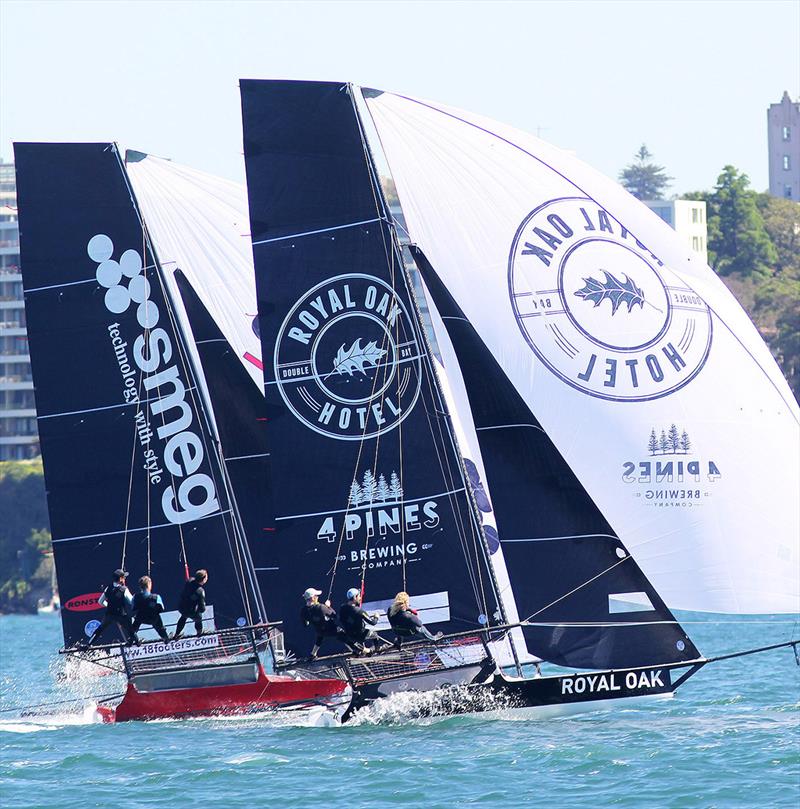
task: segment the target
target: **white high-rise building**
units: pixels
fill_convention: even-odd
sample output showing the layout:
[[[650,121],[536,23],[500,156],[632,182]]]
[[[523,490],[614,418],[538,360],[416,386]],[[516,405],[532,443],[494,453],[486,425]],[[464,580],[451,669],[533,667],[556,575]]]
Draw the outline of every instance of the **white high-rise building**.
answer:
[[[647,200],[642,202],[646,205],[671,226],[684,241],[686,245],[701,257],[704,262],[708,262],[707,214],[705,201],[675,199],[677,200]]]
[[[14,164],[0,162],[0,460],[15,460],[28,458],[39,454],[39,449],[34,392],[28,348],[20,258]]]
[[[785,91],[780,102],[770,105],[767,112],[768,120],[769,190],[770,195],[794,200],[800,202],[800,102],[793,102]]]

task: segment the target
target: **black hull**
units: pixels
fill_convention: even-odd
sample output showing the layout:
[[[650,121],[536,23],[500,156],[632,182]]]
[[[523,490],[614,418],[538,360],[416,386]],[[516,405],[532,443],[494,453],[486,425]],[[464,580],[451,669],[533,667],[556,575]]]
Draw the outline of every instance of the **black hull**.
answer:
[[[403,718],[427,718],[469,714],[483,714],[493,712],[520,711],[543,717],[568,714],[583,710],[602,709],[617,701],[635,698],[669,696],[686,679],[685,675],[673,684],[669,668],[651,667],[642,669],[627,669],[524,679],[510,678],[499,672],[481,682],[473,682],[441,688],[436,694],[426,690],[424,685],[413,677],[403,678],[401,683],[373,683],[354,689],[353,700],[342,721],[347,721],[358,711],[372,704],[376,698],[388,695],[377,691],[394,684],[390,693],[401,691],[420,691],[419,706],[412,709],[412,715]]]

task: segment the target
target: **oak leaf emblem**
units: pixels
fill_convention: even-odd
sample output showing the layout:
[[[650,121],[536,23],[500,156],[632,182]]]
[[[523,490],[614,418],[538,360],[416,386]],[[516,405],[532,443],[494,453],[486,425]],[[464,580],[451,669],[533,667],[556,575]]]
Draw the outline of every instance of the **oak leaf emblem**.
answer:
[[[331,373],[347,374],[351,377],[356,370],[365,375],[365,368],[377,366],[382,357],[386,355],[387,351],[377,347],[376,341],[371,341],[362,348],[361,343],[361,338],[357,338],[349,349],[345,349],[345,343],[341,346],[336,355]]]
[[[634,305],[638,305],[643,308],[646,301],[642,289],[636,286],[633,280],[626,275],[624,282],[619,280],[612,274],[605,270],[601,270],[605,276],[605,283],[591,277],[584,278],[585,286],[573,294],[579,297],[592,302],[596,308],[605,300],[610,300],[612,307],[612,317],[623,304],[627,304],[627,309],[630,313]]]

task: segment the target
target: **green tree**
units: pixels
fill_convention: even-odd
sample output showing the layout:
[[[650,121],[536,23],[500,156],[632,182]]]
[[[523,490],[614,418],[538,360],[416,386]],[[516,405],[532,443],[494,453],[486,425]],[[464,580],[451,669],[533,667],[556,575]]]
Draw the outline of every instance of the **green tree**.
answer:
[[[640,200],[653,199],[662,199],[664,192],[673,178],[665,174],[665,168],[649,161],[652,155],[643,143],[635,157],[635,161],[624,168],[619,175],[620,182],[633,196]]]
[[[709,259],[716,272],[722,276],[738,273],[744,276],[754,275],[769,276],[777,261],[777,254],[765,227],[763,218],[756,204],[757,194],[749,189],[749,178],[731,165],[726,165],[718,178],[714,191],[708,200],[708,237]]]
[[[50,577],[52,558],[47,554],[50,549],[50,537],[41,460],[0,463],[0,612],[34,612],[38,598],[48,599],[50,594]]]
[[[800,280],[800,203],[764,193],[756,196],[756,203],[764,222],[765,229],[776,250],[777,258],[776,269],[782,276]]]

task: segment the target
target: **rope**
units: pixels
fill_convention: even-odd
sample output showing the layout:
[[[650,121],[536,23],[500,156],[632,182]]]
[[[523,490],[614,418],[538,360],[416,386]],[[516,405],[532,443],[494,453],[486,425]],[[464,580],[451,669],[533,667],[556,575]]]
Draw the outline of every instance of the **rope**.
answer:
[[[0,709],[0,713],[5,713],[17,711],[27,711],[35,708],[48,707],[56,705],[74,703],[91,700],[108,700],[116,698],[123,697],[124,693],[112,694],[92,695],[84,697],[77,697],[65,700],[61,700],[22,706]]]

